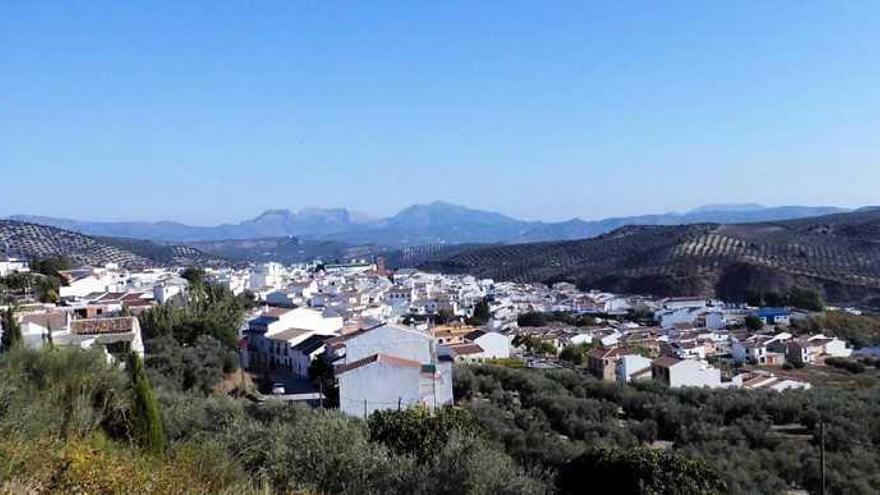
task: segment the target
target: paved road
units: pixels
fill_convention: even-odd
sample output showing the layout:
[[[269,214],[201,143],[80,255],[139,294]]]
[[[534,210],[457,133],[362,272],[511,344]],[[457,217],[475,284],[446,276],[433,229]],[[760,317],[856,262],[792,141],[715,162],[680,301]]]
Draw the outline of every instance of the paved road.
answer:
[[[271,394],[271,384],[276,383],[281,383],[285,385],[285,394],[305,394],[319,392],[307,378],[302,378],[297,376],[291,372],[287,371],[273,371],[269,373],[270,380],[269,389],[260,391],[266,394]]]
[[[305,402],[320,403],[323,398],[321,393],[309,393],[307,394],[298,394],[276,395],[260,395],[258,400],[265,401],[295,402]]]

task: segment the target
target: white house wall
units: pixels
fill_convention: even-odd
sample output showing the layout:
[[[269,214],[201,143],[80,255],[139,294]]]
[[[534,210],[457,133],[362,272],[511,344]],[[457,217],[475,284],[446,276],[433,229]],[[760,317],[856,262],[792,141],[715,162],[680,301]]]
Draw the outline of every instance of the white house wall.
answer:
[[[345,362],[350,363],[368,357],[377,353],[382,353],[422,363],[431,363],[432,357],[433,337],[390,325],[384,325],[348,339],[345,343]]]
[[[480,357],[487,359],[505,359],[510,357],[510,342],[507,336],[497,333],[492,332],[482,335],[473,342],[480,346],[484,350]]]
[[[338,377],[340,398],[340,409],[348,415],[362,417],[366,414],[367,416],[378,410],[396,409],[399,403],[402,407],[406,407],[421,404],[420,389],[420,369],[392,365],[379,361],[342,374]]]

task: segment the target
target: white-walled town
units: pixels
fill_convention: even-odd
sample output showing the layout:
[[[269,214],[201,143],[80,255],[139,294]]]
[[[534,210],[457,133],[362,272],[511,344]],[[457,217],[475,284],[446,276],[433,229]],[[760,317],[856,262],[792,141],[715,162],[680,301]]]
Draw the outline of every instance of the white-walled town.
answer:
[[[851,343],[819,333],[792,334],[791,323],[809,318],[811,311],[788,307],[757,307],[698,297],[657,298],[578,289],[573,283],[523,284],[406,269],[386,270],[382,258],[333,264],[317,262],[287,266],[272,262],[237,268],[205,269],[204,278],[236,295],[246,294],[254,302],[239,332],[239,358],[245,371],[270,376],[276,397],[266,390],[267,400],[314,400],[322,394],[310,380],[315,360],[325,361],[336,373],[341,411],[360,417],[378,410],[422,405],[430,409],[453,403],[452,363],[510,363],[533,368],[573,368],[610,382],[656,381],[671,386],[783,390],[812,387],[797,371],[807,366],[822,367],[828,358],[849,358],[853,352]],[[109,264],[98,267],[82,266],[60,271],[61,282],[58,303],[39,303],[26,297],[17,303],[16,315],[27,348],[49,345],[99,349],[111,360],[132,351],[144,357],[143,340],[137,316],[155,306],[183,301],[190,287],[182,266],[130,270]],[[26,261],[6,258],[0,265],[6,274],[30,272]],[[830,308],[826,310],[859,314],[855,308]],[[757,326],[747,326],[748,319],[759,322]]]

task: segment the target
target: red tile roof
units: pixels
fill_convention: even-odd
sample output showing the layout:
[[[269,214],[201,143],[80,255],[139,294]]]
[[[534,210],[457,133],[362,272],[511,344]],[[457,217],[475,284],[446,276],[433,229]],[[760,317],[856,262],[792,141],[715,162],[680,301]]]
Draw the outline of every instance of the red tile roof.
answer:
[[[605,359],[617,357],[624,355],[627,351],[625,348],[615,347],[608,349],[601,348],[595,347],[588,352],[588,356],[597,359]]]
[[[77,320],[73,320],[71,329],[72,333],[80,335],[109,334],[112,333],[127,333],[133,331],[136,320],[134,317],[115,317],[113,318],[100,318]]]
[[[266,316],[274,318],[278,318],[293,310],[286,308],[272,307],[263,312],[262,316]]]
[[[55,311],[56,312],[35,313],[23,315],[21,318],[21,324],[32,323],[41,326],[50,330],[61,330],[65,328],[67,323],[67,313]]]
[[[126,296],[126,292],[108,292],[96,299],[99,301],[105,302],[111,300],[122,300]]]
[[[453,344],[448,346],[457,356],[477,354],[484,352],[483,348],[477,344],[469,344],[465,343],[463,344]]]
[[[128,300],[124,301],[124,306],[129,307],[143,307],[150,306],[154,305],[154,301],[147,299],[138,299],[134,300]]]
[[[379,353],[354,362],[336,366],[335,373],[337,376],[373,363],[385,363],[393,366],[414,368],[421,369],[421,364],[415,361]]]
[[[128,292],[123,298],[124,301],[129,301],[146,300],[145,298],[145,294],[140,292]]]
[[[657,367],[661,367],[668,368],[683,361],[682,360],[674,357],[668,356],[662,356],[652,362],[652,366]]]

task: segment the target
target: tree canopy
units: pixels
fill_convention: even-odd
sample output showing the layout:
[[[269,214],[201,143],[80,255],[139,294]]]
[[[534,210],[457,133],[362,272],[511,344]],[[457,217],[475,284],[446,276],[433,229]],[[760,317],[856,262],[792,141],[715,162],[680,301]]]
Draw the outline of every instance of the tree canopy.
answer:
[[[2,322],[0,322],[0,328],[2,328],[2,337],[0,337],[0,351],[6,352],[21,346],[23,339],[20,326],[15,316],[15,309],[10,305],[3,313]]]
[[[185,391],[192,390],[207,394],[229,373],[238,369],[238,356],[239,330],[243,322],[246,308],[250,302],[246,296],[237,296],[224,287],[206,282],[201,285],[191,285],[183,301],[171,301],[144,312],[139,318],[145,341],[147,371],[156,386]]]
[[[589,344],[583,343],[584,344],[569,345],[565,346],[559,354],[559,358],[576,365],[584,365],[587,360],[587,354],[593,346]]]
[[[488,300],[483,297],[474,307],[473,315],[466,320],[467,324],[475,326],[484,325],[489,322],[491,315]]]
[[[230,349],[237,348],[239,330],[244,318],[245,303],[242,297],[235,296],[228,288],[213,284],[191,287],[183,304],[167,303],[144,312],[140,319],[141,327],[147,340],[163,336],[171,336],[181,344],[191,345],[202,335],[210,335]]]
[[[823,314],[815,315],[803,320],[796,320],[792,322],[792,331],[797,334],[809,334],[822,333],[826,335],[841,338],[851,343],[857,348],[880,345],[880,318],[870,315],[856,315],[841,311],[829,311]]]
[[[142,361],[138,355],[130,352],[126,364],[130,378],[133,397],[132,401],[133,407],[132,423],[134,437],[144,449],[154,454],[163,454],[166,447],[166,439],[159,406],[148,378],[144,370]]]
[[[677,452],[669,452],[641,447],[625,450],[599,447],[590,449],[565,465],[561,471],[559,486],[559,492],[564,495],[582,494],[585,485],[589,485],[591,491],[624,495],[707,495],[727,493],[726,485],[715,471],[700,459],[685,456]]]
[[[820,421],[825,421],[829,493],[868,494],[880,492],[880,435],[875,435],[880,408],[877,389],[818,388],[785,392],[733,389],[671,389],[650,381],[622,387],[569,370],[521,370],[490,366],[456,368],[456,404],[469,410],[488,438],[498,439],[521,465],[548,473],[560,483],[569,483],[563,472],[575,475],[588,466],[637,466],[647,461],[649,467],[634,478],[645,477],[644,493],[660,493],[656,480],[666,483],[656,470],[670,469],[686,477],[680,487],[695,486],[694,491],[679,493],[712,493],[713,481],[706,492],[687,481],[688,474],[702,473],[708,466],[707,480],[720,479],[726,488],[715,491],[737,494],[780,493],[797,487],[815,494],[819,485],[818,470]],[[583,475],[578,485],[583,492],[598,486],[597,493],[604,493],[601,480]],[[668,454],[681,457],[659,457],[637,450],[645,447],[666,448]],[[800,428],[799,435],[777,435],[776,427]],[[612,449],[597,460],[596,448]],[[627,480],[620,479],[620,493],[626,493]],[[575,461],[589,451],[589,457]]]
[[[747,315],[744,320],[745,327],[749,330],[753,332],[759,331],[763,329],[764,325],[763,321],[758,317],[754,315]]]

